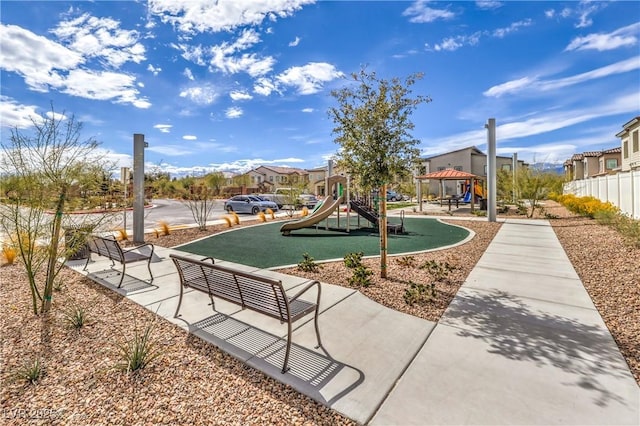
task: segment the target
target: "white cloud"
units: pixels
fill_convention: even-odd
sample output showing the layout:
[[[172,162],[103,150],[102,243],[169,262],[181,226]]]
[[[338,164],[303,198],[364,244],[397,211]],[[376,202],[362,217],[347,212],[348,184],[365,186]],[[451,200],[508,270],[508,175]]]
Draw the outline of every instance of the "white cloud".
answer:
[[[225,116],[230,119],[238,118],[242,116],[243,112],[242,108],[236,107],[229,107],[225,112]]]
[[[224,42],[220,44],[209,47],[203,47],[199,45],[179,44],[171,46],[181,51],[184,58],[199,65],[209,65],[209,71],[220,71],[227,74],[235,74],[243,71],[253,77],[256,77],[264,75],[271,71],[276,61],[273,57],[269,56],[263,57],[255,53],[240,53],[250,48],[261,41],[258,33],[252,29],[245,29],[241,33],[233,42]]]
[[[194,81],[195,79],[193,75],[191,70],[189,68],[185,68],[183,72],[183,75],[189,79],[189,80]]]
[[[180,92],[179,96],[190,99],[193,102],[199,105],[209,105],[215,102],[219,96],[219,94],[213,86],[206,84],[208,85],[190,87]]]
[[[191,135],[185,135],[181,137],[183,138],[181,139],[188,140],[197,140],[197,136]]]
[[[519,21],[512,23],[509,27],[501,28],[494,30],[492,34],[493,36],[498,38],[502,38],[511,33],[515,32],[524,27],[527,27],[533,24],[531,19],[527,19],[525,20]]]
[[[428,7],[429,1],[425,0],[417,0],[408,8],[403,12],[403,16],[410,16],[409,21],[413,23],[427,23],[435,21],[439,19],[446,20],[455,17],[454,13],[445,9],[437,9]]]
[[[633,71],[640,69],[640,55],[632,58],[590,71],[568,77],[551,80],[540,80],[537,78],[524,77],[520,79],[511,81],[492,87],[483,93],[484,96],[491,97],[499,97],[506,94],[511,94],[525,91],[530,92],[538,92],[551,91],[597,79],[606,77],[617,74]]]
[[[294,40],[290,42],[289,42],[288,46],[291,47],[293,47],[298,46],[301,40],[300,38],[296,36]]]
[[[593,103],[590,107],[573,109],[567,108],[561,111],[556,111],[532,115],[525,120],[511,122],[503,124],[497,122],[496,135],[500,145],[509,141],[548,133],[580,124],[587,123],[592,120],[604,117],[625,114],[633,115],[637,114],[638,102],[636,93],[626,94],[615,97],[609,102]],[[430,155],[453,150],[473,145],[480,146],[486,143],[486,129],[479,129],[449,136],[444,138],[429,141],[430,146],[423,150],[424,155]],[[613,134],[618,129],[612,129]]]
[[[68,94],[89,99],[102,100],[110,100],[117,103],[131,104],[139,108],[145,109],[150,107],[151,103],[145,98],[138,97],[139,93],[135,86],[135,77],[125,74],[106,71],[92,71],[80,69],[70,70],[64,82],[64,87],[60,87],[60,91]]]
[[[310,113],[314,112],[314,109],[312,108],[303,108],[301,111],[305,113]]]
[[[146,150],[171,157],[188,155],[192,154],[192,151],[185,149],[185,145],[157,145],[151,144]]]
[[[468,35],[459,35],[443,39],[441,43],[436,44],[431,48],[429,44],[425,46],[428,50],[441,51],[454,51],[465,46],[474,46],[478,44],[482,37],[487,37],[502,38],[523,28],[532,25],[532,21],[529,19],[514,22],[507,27],[494,29],[493,31],[478,31]]]
[[[314,0],[273,0],[267,1],[245,0],[222,1],[200,0],[150,0],[148,6],[150,13],[158,15],[163,22],[173,24],[179,31],[187,33],[231,31],[238,27],[249,25],[259,25],[266,19],[273,21],[277,18],[285,18],[291,16],[305,5],[314,3]]]
[[[575,7],[565,7],[558,12],[557,10],[551,9],[545,11],[545,16],[550,19],[557,17],[564,18],[564,19],[571,18],[578,19],[574,26],[577,28],[585,28],[592,25],[593,21],[591,15],[599,11],[607,6],[606,2],[596,2],[589,0],[582,0],[577,2]]]
[[[125,30],[120,28],[120,22],[109,18],[96,18],[86,13],[74,19],[62,22],[51,32],[68,45],[70,49],[79,53],[86,57],[94,57],[110,67],[118,68],[123,64],[130,61],[139,63],[145,59],[145,47],[138,42],[140,35],[136,30]]]
[[[333,65],[326,63],[308,63],[307,65],[296,67],[291,67],[276,77],[276,80],[284,85],[296,87],[299,94],[307,95],[319,92],[322,88],[324,83],[331,81],[338,78],[344,77],[344,74],[336,69]]]
[[[486,10],[490,10],[499,8],[503,6],[503,4],[501,1],[489,0],[477,0],[476,2],[476,6],[480,9]]]
[[[0,25],[0,49],[2,53],[2,60],[0,66],[4,70],[15,73],[23,77],[27,86],[33,91],[46,92],[53,89],[76,96],[89,99],[109,100],[118,103],[128,103],[140,108],[147,108],[152,105],[146,98],[140,97],[136,85],[135,77],[128,74],[109,71],[90,70],[80,67],[85,63],[85,59],[78,53],[50,40],[15,25]]]
[[[229,95],[230,96],[232,100],[237,101],[250,100],[254,97],[253,96],[245,91],[231,91]]]
[[[499,97],[503,95],[520,91],[527,88],[536,78],[523,77],[523,78],[511,81],[494,86],[484,92],[483,91],[483,95],[489,97]]]
[[[15,99],[5,96],[0,96],[0,127],[19,128],[27,128],[33,126],[32,118],[36,119],[41,116],[36,112],[37,108],[36,106],[19,104]]]
[[[253,88],[254,92],[263,96],[268,96],[274,92],[280,93],[278,88],[274,82],[264,77],[263,77],[256,80]]]
[[[157,76],[162,70],[163,69],[159,67],[155,67],[151,64],[149,64],[147,68],[148,71],[152,72],[154,76]]]
[[[622,47],[635,46],[638,42],[638,33],[640,30],[640,22],[624,27],[607,34],[590,34],[586,36],[574,38],[565,49],[565,51],[580,50],[592,50],[603,51],[616,49]]]
[[[170,129],[174,126],[173,125],[167,124],[157,124],[153,126],[153,128],[158,129],[160,132],[165,133],[170,133]]]

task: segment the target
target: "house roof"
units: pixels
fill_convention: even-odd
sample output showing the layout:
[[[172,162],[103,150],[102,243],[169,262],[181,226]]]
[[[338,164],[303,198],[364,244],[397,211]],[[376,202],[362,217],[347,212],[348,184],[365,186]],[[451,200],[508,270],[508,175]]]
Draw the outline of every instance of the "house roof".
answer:
[[[583,160],[584,157],[583,154],[573,154],[573,155],[570,160],[573,161],[578,161]]]
[[[455,153],[467,150],[471,150],[471,154],[482,155],[486,155],[480,150],[474,146],[469,146],[471,147],[462,148],[457,150],[451,151],[444,153],[439,154],[424,158],[424,160],[429,160],[440,157],[445,155],[449,155]]]
[[[419,176],[416,176],[416,179],[429,179],[452,180],[460,180],[467,179],[478,178],[478,176],[467,172],[450,169],[446,169],[444,170],[438,171]]]
[[[301,175],[308,174],[308,172],[302,169],[290,167],[272,166],[266,166],[262,165],[253,170],[256,170],[262,168],[267,169],[279,174],[289,175],[292,174],[297,174]]]
[[[585,157],[597,157],[601,155],[601,151],[587,151],[582,154],[584,158]]]
[[[601,151],[601,154],[609,154],[622,153],[622,149],[620,146],[609,149]]]

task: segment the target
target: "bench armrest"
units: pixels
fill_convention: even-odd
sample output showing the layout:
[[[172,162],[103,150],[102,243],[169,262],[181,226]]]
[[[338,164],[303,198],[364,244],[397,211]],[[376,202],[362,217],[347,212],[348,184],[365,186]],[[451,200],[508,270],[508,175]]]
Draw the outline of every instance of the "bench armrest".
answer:
[[[319,303],[320,295],[320,282],[317,280],[310,280],[306,282],[307,284],[304,288],[294,295],[293,297],[289,298],[289,301],[292,302],[299,298],[300,296],[306,292],[311,288],[316,285],[318,286],[318,293],[317,300]]]
[[[209,256],[205,257],[199,260],[202,262],[209,260],[212,262],[210,263],[215,263],[215,262],[214,258],[213,258]]]
[[[149,256],[152,257],[154,252],[154,245],[151,243],[147,243],[145,244],[144,244],[127,249],[122,249],[123,253],[125,253],[142,248],[147,246],[151,248],[151,252]]]

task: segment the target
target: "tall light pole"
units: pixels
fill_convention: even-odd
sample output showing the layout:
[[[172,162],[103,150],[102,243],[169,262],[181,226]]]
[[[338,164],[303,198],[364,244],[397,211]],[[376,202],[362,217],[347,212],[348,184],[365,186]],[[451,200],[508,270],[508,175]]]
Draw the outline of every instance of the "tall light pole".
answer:
[[[123,227],[126,231],[127,223],[126,217],[127,207],[128,191],[129,175],[129,171],[130,171],[129,167],[121,167],[121,181],[124,186],[124,196],[123,219]]]
[[[134,148],[133,163],[134,173],[133,192],[134,196],[133,213],[133,242],[136,244],[144,244],[144,148],[148,146],[144,139],[144,134],[134,134]]]
[[[489,118],[485,126],[487,129],[487,143],[488,147],[487,164],[488,198],[487,213],[489,223],[490,222],[496,222],[497,197],[496,194],[497,186],[496,163],[496,127],[495,118]]]

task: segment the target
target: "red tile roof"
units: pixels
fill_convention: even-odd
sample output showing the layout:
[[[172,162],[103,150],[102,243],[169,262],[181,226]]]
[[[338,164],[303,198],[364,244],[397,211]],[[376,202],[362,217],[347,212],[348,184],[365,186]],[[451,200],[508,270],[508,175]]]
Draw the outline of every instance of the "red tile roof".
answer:
[[[416,179],[448,179],[452,180],[459,179],[465,179],[478,178],[478,176],[465,172],[452,169],[445,169],[445,170],[429,173],[425,175],[417,176]]]

